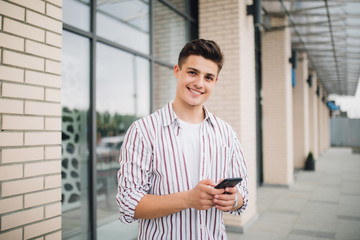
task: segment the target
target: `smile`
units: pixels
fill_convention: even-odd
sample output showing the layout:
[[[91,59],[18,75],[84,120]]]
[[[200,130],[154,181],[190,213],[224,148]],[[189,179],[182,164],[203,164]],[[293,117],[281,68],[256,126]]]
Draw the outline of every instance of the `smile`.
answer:
[[[205,94],[203,93],[205,92],[200,92],[192,89],[188,87],[187,88],[188,90],[193,93],[197,95]]]

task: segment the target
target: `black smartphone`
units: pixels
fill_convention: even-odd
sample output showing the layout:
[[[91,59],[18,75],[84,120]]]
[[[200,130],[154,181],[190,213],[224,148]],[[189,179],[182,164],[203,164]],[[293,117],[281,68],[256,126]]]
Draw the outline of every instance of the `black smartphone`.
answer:
[[[217,185],[215,187],[216,189],[220,189],[228,187],[233,187],[235,186],[242,181],[242,178],[226,178]]]

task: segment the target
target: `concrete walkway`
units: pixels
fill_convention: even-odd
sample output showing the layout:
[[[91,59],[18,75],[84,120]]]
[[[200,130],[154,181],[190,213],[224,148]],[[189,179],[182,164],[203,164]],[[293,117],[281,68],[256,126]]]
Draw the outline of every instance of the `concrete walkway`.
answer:
[[[334,240],[360,240],[360,154],[353,154],[351,148],[330,148],[316,160],[316,171],[301,171],[296,173],[294,182],[289,188],[285,188],[264,186],[258,188],[257,197],[257,204],[259,217],[255,223],[242,234],[228,232],[228,240],[323,240],[327,239]]]

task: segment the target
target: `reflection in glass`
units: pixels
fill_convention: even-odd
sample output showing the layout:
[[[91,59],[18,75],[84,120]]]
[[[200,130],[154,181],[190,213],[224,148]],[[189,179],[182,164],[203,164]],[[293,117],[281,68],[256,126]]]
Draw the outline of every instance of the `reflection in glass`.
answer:
[[[172,64],[176,64],[179,53],[187,41],[188,37],[186,25],[186,21],[169,8],[159,1],[154,1],[154,30],[153,28],[154,36],[154,55],[162,60]]]
[[[97,44],[96,89],[97,137],[96,157],[97,155],[97,183],[96,187],[97,195],[97,213],[98,239],[112,239],[116,236],[121,236],[121,239],[132,239],[137,237],[137,224],[125,225],[120,223],[118,219],[119,215],[119,211],[115,199],[117,191],[117,172],[119,168],[119,155],[126,131],[133,122],[136,119],[149,114],[150,105],[149,72],[149,65],[148,61],[135,56],[120,50],[99,43]]]
[[[170,101],[175,99],[177,80],[174,75],[173,73],[173,69],[156,64],[155,63],[154,70],[154,109],[158,109],[162,107],[168,103]]]
[[[186,9],[185,5],[185,3],[186,5],[185,0],[166,0],[169,2],[177,8],[182,11],[185,11],[185,7]]]
[[[63,33],[62,64],[62,172],[62,229],[62,233],[63,239],[88,239],[89,225],[88,182],[89,182],[88,173],[89,164],[88,131],[89,128],[87,120],[89,108],[89,39],[64,31]]]
[[[100,36],[125,46],[145,54],[149,54],[149,3],[141,0],[123,1],[111,1],[97,0],[97,34]]]
[[[67,24],[71,25],[85,31],[90,31],[90,9],[89,5],[90,0],[63,0],[63,22]]]

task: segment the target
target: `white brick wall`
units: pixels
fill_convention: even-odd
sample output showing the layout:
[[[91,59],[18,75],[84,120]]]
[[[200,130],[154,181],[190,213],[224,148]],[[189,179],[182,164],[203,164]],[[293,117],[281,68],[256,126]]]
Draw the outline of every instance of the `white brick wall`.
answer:
[[[263,32],[262,37],[262,67],[263,121],[263,167],[264,183],[270,184],[289,185],[293,182],[293,122],[291,74],[291,66],[288,59],[291,57],[291,38],[289,28],[284,28],[286,29],[268,32]],[[287,25],[287,18],[278,18],[272,17],[272,27],[278,24],[283,25]]]
[[[312,72],[312,86],[309,90],[309,132],[310,142],[309,140],[310,147],[310,151],[312,152],[315,159],[318,157],[318,126],[317,122],[318,114],[316,100],[317,99],[316,92],[317,81],[317,77],[315,72]]]
[[[309,152],[309,108],[308,85],[306,81],[308,77],[308,60],[305,52],[301,53],[298,53],[298,65],[296,71],[296,85],[293,89],[293,121],[294,133],[293,137],[294,141],[294,168],[304,168],[306,158]]]
[[[1,128],[0,137],[0,239],[61,239],[61,110],[61,68],[62,0],[56,0],[50,1],[40,0],[25,1],[21,0],[0,0],[0,124]]]
[[[237,133],[243,149],[248,169],[249,179],[249,204],[244,214],[240,217],[229,215],[225,215],[225,224],[237,227],[243,227],[257,214],[256,205],[256,138],[255,80],[254,37],[253,19],[252,16],[246,16],[246,1],[230,0],[219,1],[205,0],[199,1],[199,37],[216,41],[224,53],[225,61],[223,68],[220,73],[219,79],[212,95],[206,103],[207,107],[215,114],[229,123]]]

